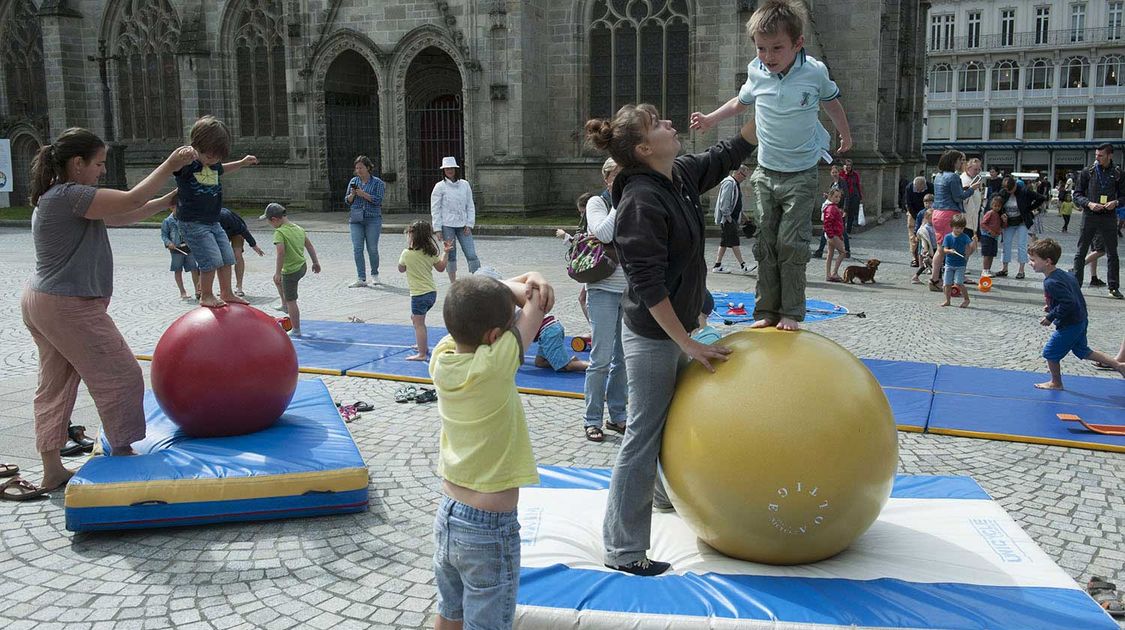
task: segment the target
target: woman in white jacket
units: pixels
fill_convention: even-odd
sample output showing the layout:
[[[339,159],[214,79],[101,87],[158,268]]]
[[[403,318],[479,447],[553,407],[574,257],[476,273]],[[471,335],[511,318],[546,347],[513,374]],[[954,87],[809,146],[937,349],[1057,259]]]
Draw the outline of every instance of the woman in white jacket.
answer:
[[[442,163],[443,179],[436,184],[431,195],[431,214],[434,233],[440,232],[444,241],[456,241],[460,246],[468,262],[470,273],[474,272],[481,266],[472,236],[472,228],[475,223],[475,207],[469,183],[459,177],[458,167],[455,157],[444,157]],[[451,282],[456,281],[456,247],[449,252],[447,270]]]

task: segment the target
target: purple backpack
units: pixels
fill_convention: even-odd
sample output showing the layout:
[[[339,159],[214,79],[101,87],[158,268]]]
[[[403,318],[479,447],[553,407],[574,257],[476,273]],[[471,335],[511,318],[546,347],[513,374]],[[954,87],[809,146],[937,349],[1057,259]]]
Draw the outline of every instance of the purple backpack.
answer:
[[[600,281],[610,276],[617,268],[616,254],[612,245],[603,243],[592,234],[580,233],[575,235],[565,255],[567,272],[572,279],[582,283],[588,283]]]

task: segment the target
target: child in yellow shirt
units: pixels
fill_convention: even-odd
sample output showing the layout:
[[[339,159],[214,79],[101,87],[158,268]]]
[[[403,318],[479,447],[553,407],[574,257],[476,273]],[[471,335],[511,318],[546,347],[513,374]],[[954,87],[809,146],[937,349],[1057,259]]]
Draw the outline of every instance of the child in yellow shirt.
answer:
[[[544,315],[553,306],[553,290],[539,274],[531,272],[505,282],[481,275],[472,275],[453,282],[443,304],[443,318],[449,334],[436,345],[428,367],[437,391],[441,428],[438,472],[443,479],[443,497],[435,521],[435,570],[438,604],[437,630],[467,627],[510,628],[513,622],[520,564],[520,536],[516,509],[520,487],[539,482],[522,405],[515,384],[515,374],[523,360],[525,348],[532,343]],[[476,583],[484,573],[490,576],[487,589]],[[500,558],[494,557],[487,549],[499,549]]]
[[[407,282],[411,298],[411,321],[415,331],[417,347],[417,353],[405,358],[409,361],[428,361],[428,339],[425,321],[426,315],[434,305],[437,297],[436,284],[431,270],[444,271],[447,265],[447,258],[453,246],[453,241],[444,241],[444,250],[440,254],[430,222],[419,220],[412,223],[406,228],[407,248],[401,253],[398,265],[399,273],[407,273]]]

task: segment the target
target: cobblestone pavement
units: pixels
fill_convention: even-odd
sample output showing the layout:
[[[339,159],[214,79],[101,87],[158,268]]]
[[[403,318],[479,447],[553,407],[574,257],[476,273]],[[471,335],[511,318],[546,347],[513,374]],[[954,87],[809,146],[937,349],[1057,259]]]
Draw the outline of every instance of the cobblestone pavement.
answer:
[[[78,536],[65,531],[61,492],[44,502],[0,503],[0,628],[28,628],[416,628],[430,623],[433,607],[430,529],[439,494],[434,472],[439,421],[434,406],[381,404],[350,426],[370,469],[370,511],[341,517]],[[1040,277],[1001,280],[988,296],[973,291],[973,309],[937,308],[938,296],[908,282],[912,271],[905,263],[904,223],[900,218],[853,238],[854,255],[883,259],[875,285],[840,286],[823,283],[822,260],[809,265],[809,295],[867,312],[867,319],[847,317],[811,326],[861,356],[1042,371],[1040,349],[1048,333],[1037,324],[1042,298]],[[1052,557],[1080,583],[1095,574],[1125,580],[1125,491],[1125,456],[1094,451],[900,433],[902,473],[973,475]],[[0,229],[0,460],[18,463],[37,481],[40,472],[33,449],[32,401],[36,367],[35,349],[20,318],[18,296],[33,267],[32,243],[26,229]],[[400,235],[383,235],[383,289],[347,289],[354,276],[348,236],[326,223],[312,235],[326,271],[302,283],[302,310],[306,318],[344,320],[353,315],[374,322],[406,323],[408,310],[406,283],[393,267],[402,244]],[[116,292],[110,312],[136,352],[151,349],[169,321],[190,308],[178,300],[156,232],[149,230],[114,230]],[[535,450],[541,464],[609,467],[616,455],[617,436],[597,445],[582,439],[580,400],[523,396]],[[584,330],[576,300],[578,286],[563,275],[560,242],[543,238],[483,237],[477,243],[482,260],[509,275],[531,268],[543,270],[559,289],[559,315],[572,333]],[[1113,352],[1122,341],[1125,303],[1089,291],[1091,346]],[[324,378],[336,398],[390,402],[392,382],[329,377]],[[272,263],[250,255],[246,289],[263,308],[276,299],[269,279]],[[74,420],[96,431],[100,423],[86,392],[81,393]],[[712,289],[749,290],[753,278],[719,275],[710,278]],[[1072,253],[1075,234],[1058,234],[1058,217],[1048,218],[1048,226]],[[1097,374],[1089,367],[1067,358],[1064,374]]]

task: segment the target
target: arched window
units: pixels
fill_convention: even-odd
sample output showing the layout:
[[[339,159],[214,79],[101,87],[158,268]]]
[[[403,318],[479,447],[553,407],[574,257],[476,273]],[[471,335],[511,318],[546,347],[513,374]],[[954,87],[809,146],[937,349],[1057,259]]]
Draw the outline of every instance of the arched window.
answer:
[[[47,103],[42,36],[36,9],[30,0],[19,0],[13,4],[0,29],[0,60],[5,78],[9,116],[45,116],[47,112]]]
[[[1019,86],[1019,68],[1016,62],[1009,60],[1004,60],[997,63],[993,68],[992,87],[992,91],[1008,91],[1017,90]]]
[[[974,61],[966,64],[961,71],[961,79],[959,85],[960,92],[984,92],[986,68],[979,62]]]
[[[288,124],[285,46],[283,32],[282,5],[279,0],[245,0],[237,10],[233,31],[237,81],[236,85],[240,134],[244,136],[269,137],[284,137],[289,135]]]
[[[1028,77],[1027,88],[1034,90],[1047,90],[1051,89],[1053,84],[1054,66],[1050,60],[1044,59],[1036,59],[1028,66]]]
[[[1096,75],[1096,83],[1097,87],[1115,87],[1125,83],[1125,79],[1122,75],[1125,70],[1125,58],[1119,55],[1109,55],[1103,57],[1099,60]]]
[[[931,93],[947,93],[952,91],[952,82],[953,72],[951,67],[947,64],[937,64],[932,68],[930,74],[929,87]]]
[[[689,111],[690,59],[689,13],[686,0],[597,0],[592,5],[588,30],[590,75],[590,116],[610,117],[620,106],[629,103],[652,103],[680,129],[686,129]]]
[[[1062,67],[1062,79],[1063,87],[1072,89],[1079,88],[1084,88],[1089,86],[1089,62],[1087,58],[1083,57],[1073,57],[1066,60]]]
[[[174,55],[180,35],[180,22],[167,0],[126,0],[119,8],[116,20],[116,34],[110,47],[115,61],[118,102],[118,116],[121,138],[135,140],[180,138],[183,134],[180,104],[180,89],[177,63]]]

